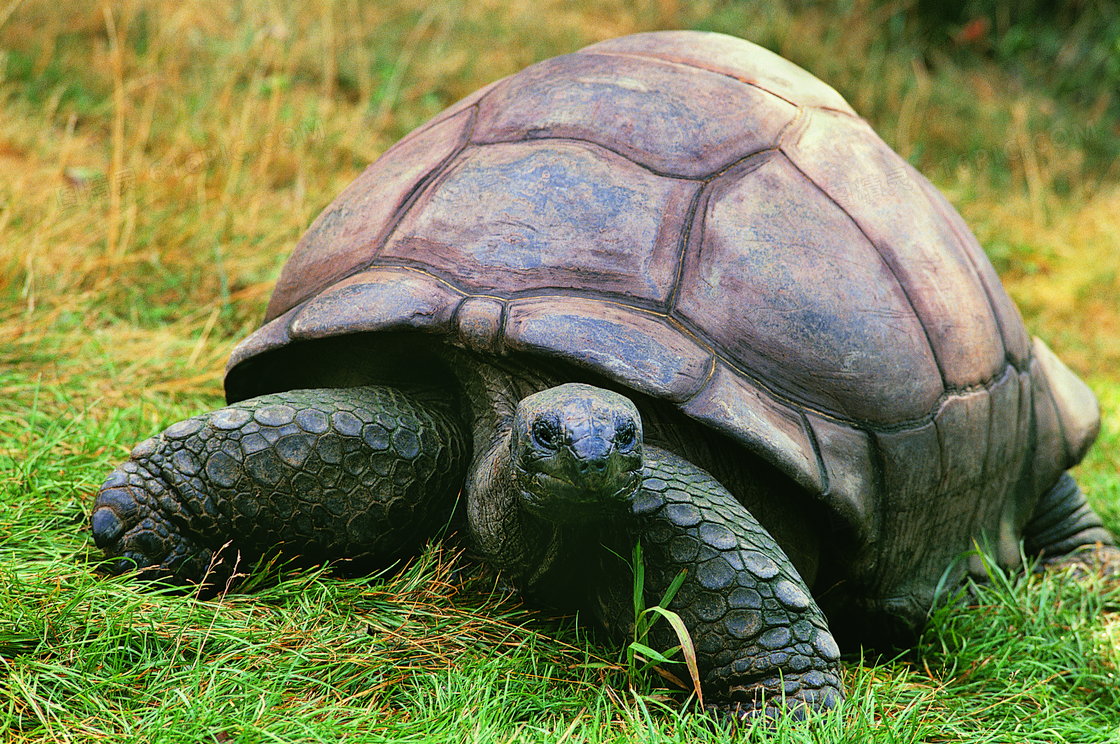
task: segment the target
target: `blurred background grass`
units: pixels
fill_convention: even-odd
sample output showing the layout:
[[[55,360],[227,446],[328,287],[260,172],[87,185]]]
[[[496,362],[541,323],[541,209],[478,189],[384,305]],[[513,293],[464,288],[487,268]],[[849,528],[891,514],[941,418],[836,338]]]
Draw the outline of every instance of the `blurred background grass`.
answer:
[[[74,585],[92,592],[72,558],[86,553],[85,515],[98,480],[137,441],[176,420],[219,404],[223,364],[232,346],[256,326],[285,256],[317,212],[391,143],[454,101],[500,76],[604,38],[663,27],[731,32],[779,52],[836,87],[891,145],[939,186],[970,223],[1024,314],[1027,324],[1095,387],[1105,410],[1105,431],[1079,477],[1114,529],[1120,526],[1120,125],[1120,11],[1116,4],[1083,0],[730,0],[450,1],[271,0],[267,2],[0,0],[0,495],[0,552],[13,572],[0,578],[16,607],[25,589],[45,607],[62,600],[50,579],[64,564]],[[860,700],[906,688],[890,715],[910,721],[917,689],[940,695],[940,683],[881,668],[855,680]],[[1101,631],[1115,654],[1116,623]],[[959,701],[933,707],[953,712]]]
[[[610,36],[658,28],[701,28],[737,34],[776,50],[838,88],[896,149],[944,189],[975,229],[1034,330],[1083,375],[1110,375],[1120,362],[1117,154],[1120,150],[1120,13],[1114,4],[1067,0],[846,1],[842,2],[644,1],[547,2],[435,0],[227,3],[136,1],[99,5],[60,0],[7,0],[0,13],[0,331],[11,365],[61,382],[77,376],[102,378],[97,394],[112,402],[153,392],[214,394],[229,347],[253,328],[288,250],[318,211],[389,144],[467,92],[534,62]]]

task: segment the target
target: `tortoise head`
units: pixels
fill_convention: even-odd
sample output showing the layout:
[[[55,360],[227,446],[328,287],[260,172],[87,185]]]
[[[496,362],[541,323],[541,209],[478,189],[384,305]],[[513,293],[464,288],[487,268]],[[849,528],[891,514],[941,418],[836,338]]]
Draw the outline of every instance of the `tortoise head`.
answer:
[[[535,516],[553,523],[580,523],[623,511],[642,480],[642,422],[635,405],[627,398],[617,393],[585,384],[568,383],[523,398],[514,415],[511,448],[514,477],[526,509]]]

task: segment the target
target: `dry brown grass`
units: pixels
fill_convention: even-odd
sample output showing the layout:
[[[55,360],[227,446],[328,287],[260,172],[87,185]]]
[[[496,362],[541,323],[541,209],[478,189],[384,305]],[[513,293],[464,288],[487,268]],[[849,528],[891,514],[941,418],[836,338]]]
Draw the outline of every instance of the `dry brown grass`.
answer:
[[[935,81],[923,66],[883,54],[876,36],[878,6],[866,0],[841,13],[822,7],[793,17],[773,6],[752,16],[712,3],[598,1],[593,3],[500,1],[270,3],[251,6],[159,0],[122,0],[109,4],[26,0],[0,8],[0,55],[27,61],[33,72],[0,84],[0,337],[18,369],[63,384],[81,381],[110,404],[140,390],[171,393],[217,392],[225,355],[255,324],[285,255],[318,211],[395,139],[470,90],[543,57],[574,49],[598,39],[645,29],[709,23],[767,43],[836,84],[901,152],[930,160],[933,172],[988,245],[1010,246],[1004,273],[1033,330],[1048,338],[1082,373],[1113,374],[1120,362],[1118,276],[1120,198],[1114,186],[1084,188],[1077,149],[1059,137],[1041,137],[1033,113],[1053,105],[1035,94],[1009,94],[1000,73],[944,72]],[[962,98],[974,98],[978,128],[1013,124],[992,138],[1006,155],[1005,189],[991,187],[991,164],[970,159],[950,169],[930,151],[930,144],[969,136],[952,110]],[[1048,187],[1059,178],[1076,186],[1060,199]]]
[[[1120,188],[1111,186],[1074,203],[1052,203],[1045,213],[1054,215],[1048,219],[1039,216],[1027,196],[1001,200],[992,197],[964,208],[980,238],[999,235],[1002,240],[1019,247],[1027,260],[1004,273],[1004,283],[1020,307],[1030,327],[1050,341],[1066,363],[1083,374],[1120,379]]]

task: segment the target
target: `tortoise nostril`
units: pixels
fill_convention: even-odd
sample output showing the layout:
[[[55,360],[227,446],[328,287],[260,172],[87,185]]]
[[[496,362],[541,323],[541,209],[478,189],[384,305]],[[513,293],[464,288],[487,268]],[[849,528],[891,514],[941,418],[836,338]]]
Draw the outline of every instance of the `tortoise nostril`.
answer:
[[[591,474],[600,475],[606,472],[609,464],[606,457],[596,457],[588,459],[582,460],[580,464],[580,471],[584,474]]]
[[[573,441],[571,450],[578,464],[579,472],[584,475],[601,475],[607,471],[612,450],[612,443],[599,436],[588,436]]]

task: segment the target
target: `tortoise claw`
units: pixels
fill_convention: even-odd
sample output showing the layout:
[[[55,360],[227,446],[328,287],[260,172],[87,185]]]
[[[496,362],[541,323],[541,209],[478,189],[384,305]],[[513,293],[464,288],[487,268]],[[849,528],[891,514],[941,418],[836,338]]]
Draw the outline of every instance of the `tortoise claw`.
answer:
[[[798,684],[798,689],[792,694],[785,694],[780,697],[768,696],[762,692],[749,702],[718,703],[705,706],[705,712],[720,724],[733,731],[741,727],[752,725],[761,721],[764,727],[772,726],[781,720],[806,721],[839,707],[846,697],[839,685],[839,680],[833,680],[820,687],[801,686],[794,676],[786,676],[784,682],[786,689]]]
[[[135,572],[144,579],[171,579],[178,583],[199,580],[209,567],[213,556],[212,551],[196,544],[185,536],[171,523],[161,507],[160,498],[173,489],[162,477],[152,472],[136,454],[145,451],[146,441],[136,448],[132,459],[120,465],[107,479],[98,493],[90,519],[90,525],[95,544],[112,558],[100,567],[105,572],[112,575]]]

